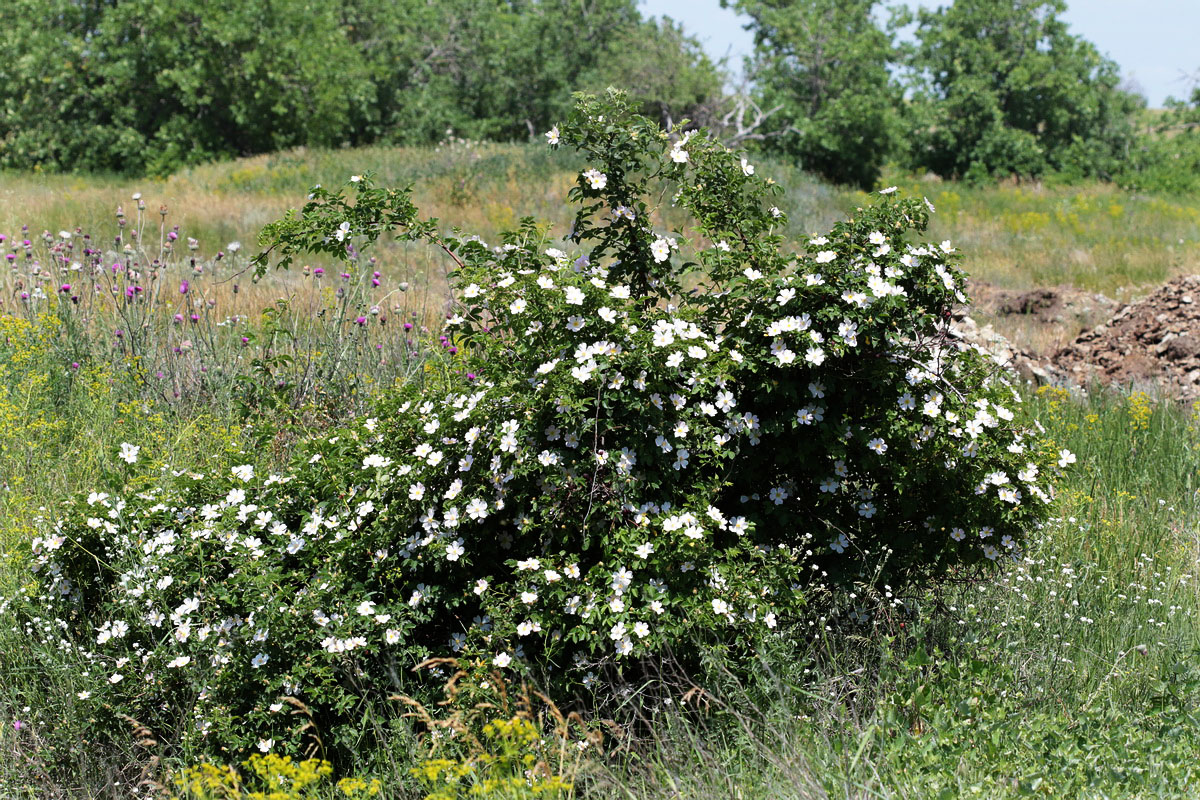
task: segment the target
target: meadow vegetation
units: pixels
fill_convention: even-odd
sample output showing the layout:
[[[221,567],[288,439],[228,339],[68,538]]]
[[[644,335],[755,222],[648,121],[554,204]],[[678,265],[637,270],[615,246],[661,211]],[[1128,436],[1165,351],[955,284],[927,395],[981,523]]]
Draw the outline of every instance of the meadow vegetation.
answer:
[[[685,626],[618,670],[586,664],[576,685],[538,669],[517,676],[494,647],[407,673],[429,651],[337,676],[309,653],[272,651],[264,671],[293,656],[311,682],[327,681],[332,715],[273,686],[251,699],[233,680],[261,669],[246,662],[238,673],[136,691],[139,653],[105,674],[25,603],[53,573],[31,571],[30,542],[60,534],[55,523],[119,495],[147,521],[130,529],[160,533],[185,523],[161,518],[171,485],[195,498],[235,492],[255,476],[301,474],[302,500],[341,485],[366,457],[402,463],[407,451],[365,450],[377,425],[402,445],[421,432],[403,428],[401,406],[486,375],[488,359],[467,360],[484,339],[477,328],[443,335],[441,321],[464,310],[450,295],[520,269],[440,226],[425,232],[453,245],[465,268],[423,242],[389,234],[349,263],[335,252],[302,254],[336,230],[274,229],[295,245],[293,267],[252,280],[258,233],[321,184],[314,210],[339,208],[332,198],[369,164],[372,175],[348,190],[409,185],[421,215],[450,220],[495,245],[528,214],[550,223],[549,233],[526,228],[531,260],[573,226],[567,191],[593,199],[601,189],[580,174],[598,161],[542,147],[449,141],[436,148],[301,150],[194,168],[161,180],[6,173],[0,223],[8,255],[0,320],[0,527],[4,624],[0,628],[0,786],[7,797],[148,796],[159,787],[180,798],[434,797],[1185,797],[1196,781],[1200,698],[1200,507],[1196,504],[1200,415],[1154,395],[1025,387],[1021,412],[1042,425],[1040,449],[1067,464],[1048,518],[1023,525],[1029,539],[1004,551],[997,574],[957,571],[934,584],[866,580],[836,604],[797,614],[784,626],[698,647]],[[1066,285],[1128,297],[1196,264],[1200,202],[1185,194],[1123,192],[1106,184],[1013,183],[985,188],[896,173],[900,194],[930,199],[929,240],[952,240],[970,277],[1010,288]],[[780,161],[755,158],[755,173],[784,187],[768,201],[788,213],[777,222],[782,257],[816,260],[826,249],[808,242],[847,216],[886,227],[859,191],[828,187]],[[285,574],[252,568],[253,546],[227,577],[231,593],[304,596]],[[720,258],[715,230],[703,230],[670,258]],[[720,624],[710,584],[696,582],[701,602],[679,601],[685,615]],[[665,203],[642,208],[653,231],[683,226],[685,210]],[[311,573],[338,587],[340,551],[314,552]],[[291,521],[287,491],[264,488],[256,504]],[[687,169],[717,170],[721,156],[695,140]],[[362,687],[391,669],[403,690],[367,696]],[[496,629],[528,622],[515,609],[489,607]],[[408,585],[382,628],[401,630]],[[970,490],[939,505],[961,511],[976,501]],[[680,492],[685,503],[722,487],[697,484]],[[316,455],[331,463],[320,475],[296,467]],[[656,308],[619,307],[653,327]],[[73,577],[88,575],[86,558],[61,566]],[[268,626],[277,638],[292,624],[282,613]],[[509,350],[512,379],[506,398],[524,381]],[[662,142],[665,168],[679,168],[671,143]],[[82,618],[70,621],[93,638],[103,629]],[[546,486],[553,469],[516,479]],[[198,734],[210,728],[225,737],[217,748]],[[71,539],[86,542],[89,510]],[[642,635],[608,636],[609,650]],[[594,578],[608,583],[610,554]],[[204,573],[203,558],[178,576]],[[547,314],[578,313],[561,302]],[[446,707],[435,691],[449,680]]]
[[[261,228],[290,208],[299,208],[313,185],[338,186],[366,164],[381,185],[412,186],[415,202],[431,216],[452,220],[488,240],[529,214],[565,232],[571,220],[561,200],[581,166],[572,154],[535,145],[487,143],[453,140],[436,147],[371,147],[349,150],[302,149],[186,169],[163,179],[6,173],[0,191],[0,229],[14,236],[27,224],[36,232],[81,229],[98,236],[115,234],[117,206],[132,211],[132,193],[141,192],[153,215],[161,204],[169,209],[167,224],[200,241],[201,253],[210,255],[230,241],[242,240],[249,249]],[[1101,292],[1125,300],[1171,276],[1192,270],[1200,259],[1200,204],[1193,194],[1157,191],[1126,191],[1104,182],[1016,181],[977,186],[895,171],[887,173],[887,183],[929,198],[938,210],[931,220],[930,236],[962,242],[972,253],[971,278],[1014,289],[1061,285]],[[784,232],[792,240],[820,232],[864,202],[868,194],[822,183],[782,159],[767,157],[755,160],[761,175],[775,180],[785,192],[778,202],[790,209]],[[414,262],[429,269],[420,252],[396,251],[385,240],[375,254],[391,278],[418,276],[444,295],[445,285],[437,276],[406,272]]]

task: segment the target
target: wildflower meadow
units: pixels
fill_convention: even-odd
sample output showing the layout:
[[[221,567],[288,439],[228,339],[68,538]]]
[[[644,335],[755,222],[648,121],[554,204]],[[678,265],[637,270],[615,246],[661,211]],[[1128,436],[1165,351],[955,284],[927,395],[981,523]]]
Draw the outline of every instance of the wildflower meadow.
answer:
[[[1145,277],[1137,260],[1101,260],[1123,218],[1170,230],[1182,255],[1195,246],[1196,209],[1183,198],[1108,199],[1105,189],[947,188],[904,175],[870,193],[828,187],[686,124],[663,127],[616,91],[582,96],[534,149],[461,142],[374,159],[382,148],[292,157],[281,191],[306,190],[269,219],[213,240],[228,225],[138,190],[45,231],[3,218],[4,296],[0,311],[0,638],[0,785],[8,797],[349,798],[696,797],[1188,797],[1200,776],[1197,502],[1200,412],[1154,394],[1028,384],[951,330],[977,278],[1014,281],[1005,254],[1039,258],[1073,235],[1095,257],[1080,284],[1106,289]],[[261,161],[200,168],[152,186],[155,191],[276,192],[277,166]],[[513,172],[528,155],[532,178]]]

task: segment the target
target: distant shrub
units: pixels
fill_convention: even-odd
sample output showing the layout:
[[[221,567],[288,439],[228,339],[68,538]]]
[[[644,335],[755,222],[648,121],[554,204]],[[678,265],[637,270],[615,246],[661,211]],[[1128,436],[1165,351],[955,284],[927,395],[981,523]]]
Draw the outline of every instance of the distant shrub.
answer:
[[[622,82],[634,88],[646,108],[676,119],[720,96],[722,77],[697,43],[672,24],[644,21],[635,0],[606,0],[584,6],[566,2],[500,3],[459,0],[378,3],[355,0],[197,0],[177,7],[152,0],[82,3],[73,0],[8,0],[0,5],[0,47],[8,56],[0,76],[0,168],[165,174],[196,163],[304,146],[330,148],[376,142],[435,144],[450,130],[473,139],[526,140],[570,108],[571,90]]]
[[[354,746],[362,702],[415,688],[407,670],[429,656],[456,653],[477,668],[506,670],[527,663],[572,685],[593,683],[596,672],[704,639],[737,642],[810,621],[822,598],[862,582],[897,591],[1019,552],[1024,534],[1046,517],[1057,472],[1073,458],[1052,450],[1018,415],[1020,397],[986,358],[947,335],[947,323],[965,284],[952,246],[918,243],[933,207],[883,191],[875,204],[791,250],[777,232],[785,218],[749,162],[703,135],[678,136],[629,111],[621,95],[584,99],[550,142],[576,146],[590,161],[568,196],[580,206],[570,237],[572,253],[552,246],[542,228],[528,219],[495,247],[420,219],[407,194],[355,180],[353,204],[343,192],[317,189],[302,212],[270,227],[266,236],[284,265],[306,250],[346,255],[389,231],[443,248],[454,263],[455,302],[445,332],[461,351],[463,369],[397,388],[382,400],[376,415],[301,444],[289,469],[268,476],[237,466],[228,474],[180,474],[143,490],[78,498],[33,545],[40,586],[24,598],[33,634],[82,658],[95,682],[89,696],[101,718],[115,710],[200,746],[251,749],[262,736],[293,746],[314,735],[333,751]],[[656,228],[656,213],[668,197],[695,220],[689,238]]]
[[[1103,56],[1093,43],[1073,33],[1061,16],[1066,6],[1061,0],[1031,0],[1015,4],[1006,0],[962,0],[932,9],[918,9],[915,15],[902,15],[898,22],[917,23],[905,64],[911,71],[912,102],[908,104],[913,132],[908,141],[910,166],[930,170],[942,176],[978,180],[1014,175],[1026,177],[1059,172],[1078,178],[1112,178],[1133,135],[1132,120],[1142,101],[1121,88],[1118,65]]]

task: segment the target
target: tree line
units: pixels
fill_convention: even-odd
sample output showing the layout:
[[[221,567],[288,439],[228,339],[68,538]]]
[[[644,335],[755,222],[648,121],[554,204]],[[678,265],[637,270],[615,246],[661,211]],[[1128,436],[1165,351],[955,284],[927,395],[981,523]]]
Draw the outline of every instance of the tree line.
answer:
[[[301,146],[332,147],[371,143],[426,144],[454,135],[473,139],[514,140],[540,133],[569,111],[572,91],[622,84],[653,114],[686,116],[720,93],[721,77],[715,66],[675,22],[643,20],[634,0],[195,0],[167,4],[159,0],[5,0],[0,10],[0,166],[161,173],[190,163]]]
[[[1122,83],[1118,65],[1082,37],[1071,33],[1063,19],[1065,0],[957,0],[934,9],[895,8],[886,14],[874,0],[721,0],[749,17],[756,47],[751,66],[762,104],[776,116],[767,147],[798,158],[811,170],[833,181],[870,186],[886,162],[948,178],[982,180],[1003,176],[1036,177],[1052,174],[1068,179],[1097,178],[1138,186],[1178,189],[1200,188],[1195,169],[1200,163],[1200,140],[1193,131],[1200,107],[1200,91],[1187,102],[1171,100],[1164,114],[1147,111],[1144,97]]]
[[[684,119],[714,129],[729,142],[778,154],[833,182],[871,186],[887,162],[952,178],[985,179],[997,176],[1099,178],[1147,188],[1192,189],[1200,160],[1200,94],[1151,117],[1142,98],[1121,84],[1118,66],[1063,23],[1064,0],[959,0],[935,10],[883,10],[877,0],[721,0],[747,17],[756,42],[745,87],[730,91],[726,73],[676,21],[644,18],[635,0],[203,0],[169,4],[153,0],[5,0],[0,15],[0,167],[163,174],[193,163],[302,146],[335,147],[374,143],[431,144],[452,136],[500,141],[531,139],[566,115],[574,91],[624,87],[642,111],[667,125]]]

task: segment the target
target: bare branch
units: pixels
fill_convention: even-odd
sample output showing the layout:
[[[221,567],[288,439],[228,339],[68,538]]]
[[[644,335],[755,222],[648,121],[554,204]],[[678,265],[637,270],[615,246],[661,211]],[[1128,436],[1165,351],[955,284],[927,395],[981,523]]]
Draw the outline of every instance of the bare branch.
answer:
[[[721,141],[728,147],[735,147],[747,141],[760,141],[781,136],[790,132],[798,132],[791,124],[781,124],[772,128],[768,124],[777,113],[782,110],[783,105],[779,104],[769,109],[764,109],[751,95],[747,87],[743,84],[734,94],[727,97],[728,110],[715,121],[714,128]]]

